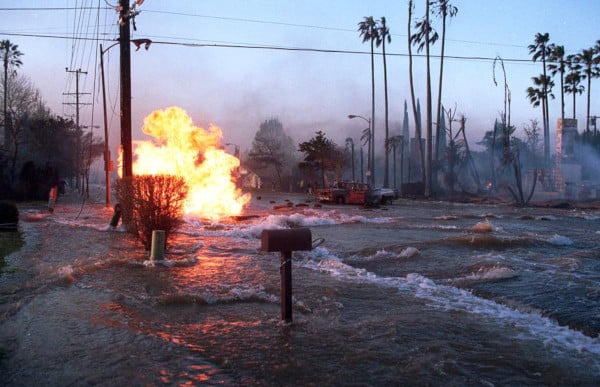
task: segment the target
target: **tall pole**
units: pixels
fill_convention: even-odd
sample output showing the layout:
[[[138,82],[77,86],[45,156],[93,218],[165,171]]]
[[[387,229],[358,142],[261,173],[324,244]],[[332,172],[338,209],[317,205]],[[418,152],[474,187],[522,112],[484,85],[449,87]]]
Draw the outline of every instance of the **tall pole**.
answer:
[[[110,175],[111,167],[109,141],[109,135],[107,117],[107,106],[106,101],[105,80],[104,68],[103,55],[103,48],[101,43],[100,46],[100,56],[101,74],[102,84],[103,104],[104,126],[105,147],[104,154],[105,181],[106,187],[106,206],[111,208],[110,191],[111,191],[110,184]]]
[[[363,147],[361,144],[360,151],[360,171],[361,183],[364,183],[364,173],[363,156]]]
[[[121,10],[120,17],[120,36],[119,40],[120,46],[120,75],[121,91],[120,95],[121,117],[121,144],[123,152],[123,164],[122,175],[124,178],[133,176],[132,165],[132,145],[131,112],[131,69],[130,46],[130,9],[128,0],[119,0]]]
[[[79,78],[80,74],[88,74],[80,69],[74,70],[70,70],[66,68],[66,72],[71,73],[75,73],[76,83],[76,93],[62,93],[65,95],[76,95],[76,103],[75,101],[76,110],[76,159],[75,157],[76,163],[75,167],[77,175],[76,180],[76,187],[80,188],[80,182],[81,174],[82,170],[81,165],[83,157],[83,153],[81,147],[81,139],[80,116],[80,98],[79,98],[81,94],[90,94],[88,93],[80,93],[79,88]],[[81,187],[81,193],[83,193],[83,184]],[[72,103],[64,103],[67,104],[72,105]],[[87,102],[86,105],[90,105]]]
[[[354,143],[352,140],[351,145],[351,149],[352,167],[352,181],[355,182],[356,182],[355,173],[355,165],[354,148]]]

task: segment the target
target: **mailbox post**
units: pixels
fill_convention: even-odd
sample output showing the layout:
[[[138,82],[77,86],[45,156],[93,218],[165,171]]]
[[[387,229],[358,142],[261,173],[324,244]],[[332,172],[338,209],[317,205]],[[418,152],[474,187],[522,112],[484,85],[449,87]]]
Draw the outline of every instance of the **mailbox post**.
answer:
[[[295,229],[263,230],[261,236],[261,250],[271,252],[280,251],[281,259],[280,269],[281,287],[281,319],[291,323],[292,319],[292,267],[291,260],[293,251],[304,251],[312,249],[311,231],[307,228],[299,228]]]

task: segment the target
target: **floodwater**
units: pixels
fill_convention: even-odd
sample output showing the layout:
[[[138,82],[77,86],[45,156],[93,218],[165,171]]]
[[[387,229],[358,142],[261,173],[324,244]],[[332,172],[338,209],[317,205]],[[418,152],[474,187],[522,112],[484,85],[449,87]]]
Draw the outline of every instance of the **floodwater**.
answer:
[[[51,216],[32,208],[21,208],[24,247],[6,258],[7,265],[0,278],[0,384],[15,386],[54,385],[421,385],[598,385],[600,370],[600,213],[593,211],[409,201],[401,200],[375,210],[351,206],[295,206],[305,202],[306,196],[266,195],[254,197],[246,218],[213,223],[190,218],[173,238],[165,261],[152,264],[139,244],[121,230],[107,231],[111,211],[100,206],[58,207]],[[325,240],[311,251],[293,253],[293,323],[280,321],[280,255],[260,251],[260,235],[263,229],[310,227],[313,240]],[[296,205],[275,210],[287,197]]]

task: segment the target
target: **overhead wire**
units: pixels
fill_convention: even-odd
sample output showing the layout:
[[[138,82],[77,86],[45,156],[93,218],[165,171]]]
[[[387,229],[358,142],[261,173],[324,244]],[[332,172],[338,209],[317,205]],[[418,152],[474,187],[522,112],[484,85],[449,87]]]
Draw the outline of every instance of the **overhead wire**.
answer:
[[[371,55],[370,51],[356,50],[329,49],[317,48],[297,47],[279,46],[271,45],[224,43],[188,43],[169,41],[152,41],[153,45],[158,44],[201,48],[205,47],[224,48],[232,48],[255,49],[283,51],[295,51],[304,52],[345,54]],[[71,37],[63,36],[36,34],[28,34],[0,32],[0,35],[30,37],[38,38],[61,39],[69,39]],[[445,54],[444,59],[448,58],[458,60],[468,60],[489,61],[493,62],[496,57],[476,56],[469,56],[449,55]],[[532,59],[510,58],[503,58],[504,62],[527,63],[533,63]],[[393,56],[408,57],[409,53],[400,53],[387,51],[385,56]],[[426,57],[426,54],[414,54],[413,52],[412,57]],[[79,37],[76,39],[85,40],[94,40],[91,38]],[[439,58],[440,55],[431,54],[429,58]],[[103,39],[104,42],[113,42],[116,40]],[[381,56],[382,53],[375,52],[374,56]]]
[[[156,10],[144,8],[143,13],[155,13],[165,15],[170,15],[192,17],[219,20],[259,24],[283,26],[310,29],[325,30],[343,32],[356,33],[356,29],[306,24],[282,22],[268,20],[209,15],[193,13],[162,10]],[[92,9],[96,9],[96,7],[89,6],[87,7],[1,7],[0,11],[62,11]],[[527,45],[519,45],[510,43],[490,42],[471,40],[466,40],[446,38],[446,42],[453,42],[493,46],[523,48],[527,48]],[[115,10],[118,6],[110,4],[107,0],[103,0],[107,6],[101,9],[106,11]],[[391,37],[398,37],[407,38],[406,34],[391,33]]]

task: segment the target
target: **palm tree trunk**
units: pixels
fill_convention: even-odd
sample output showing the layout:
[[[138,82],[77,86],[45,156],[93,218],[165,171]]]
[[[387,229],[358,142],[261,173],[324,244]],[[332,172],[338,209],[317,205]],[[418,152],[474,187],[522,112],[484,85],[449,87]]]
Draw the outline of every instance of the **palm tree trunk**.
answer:
[[[446,15],[444,12],[442,20],[441,50],[440,57],[439,82],[438,88],[437,111],[437,119],[435,149],[435,160],[438,161],[439,159],[439,141],[441,124],[442,116],[441,107],[443,76],[444,55],[445,51],[445,42],[446,20]]]
[[[408,21],[407,25],[408,27],[408,42],[409,64],[409,79],[413,114],[415,125],[415,135],[417,139],[419,152],[420,152],[420,164],[422,180],[423,182],[425,180],[424,157],[424,153],[422,145],[422,135],[416,107],[414,84],[413,70],[412,47],[410,39],[411,33],[412,11],[412,0],[409,0]],[[410,150],[410,137],[404,141],[407,141],[409,145],[409,182],[411,181]]]
[[[4,137],[3,141],[6,148],[8,145],[8,118],[7,99],[8,91],[7,87],[8,69],[8,48],[7,46],[4,55],[3,62],[4,70],[3,87],[4,91],[3,114]]]
[[[589,134],[590,129],[589,125],[590,113],[590,106],[591,86],[591,80],[592,76],[591,71],[588,71],[587,78],[588,82],[587,89],[587,104],[586,125],[586,135]]]
[[[576,94],[577,94],[574,90],[573,92],[573,114],[572,118],[575,119],[576,117]]]
[[[561,73],[560,71],[561,77],[560,81],[561,83],[561,119],[564,123],[565,110],[564,95],[564,64],[562,58],[561,60]]]
[[[374,39],[371,39],[371,55],[372,89],[372,103],[371,126],[371,139],[370,143],[371,149],[371,176],[370,178],[371,182],[371,186],[374,186],[375,182],[375,170],[374,159],[375,161],[374,153],[374,149],[375,115],[375,90],[374,67]]]
[[[491,155],[490,160],[491,166],[490,166],[492,178],[492,189],[495,190],[497,189],[496,175],[495,166],[495,147],[497,131],[497,120],[494,124],[494,126],[492,134],[491,149],[490,151]]]
[[[384,73],[384,91],[385,113],[385,141],[384,145],[385,157],[385,163],[384,180],[383,187],[389,187],[389,152],[388,147],[389,133],[388,110],[388,101],[387,78],[387,67],[386,63],[385,42],[385,37],[384,35],[382,42],[383,61]]]
[[[431,100],[432,100],[431,91],[430,56],[430,44],[429,29],[425,35],[426,61],[426,77],[427,82],[426,85],[427,111],[426,116],[427,114],[426,142],[426,161],[425,168],[426,172],[425,185],[425,197],[428,198],[432,195],[432,111]],[[426,28],[429,28],[429,1],[426,1],[426,13],[425,18],[427,26]]]
[[[544,51],[542,55],[543,73],[544,80],[542,85],[543,93],[542,102],[543,102],[542,106],[544,123],[544,150],[545,162],[548,163],[549,161],[549,156],[550,152],[549,147],[549,121],[548,114],[549,116],[548,105],[548,97],[547,82],[546,73],[547,75],[546,66],[546,56],[545,45],[544,47]]]

